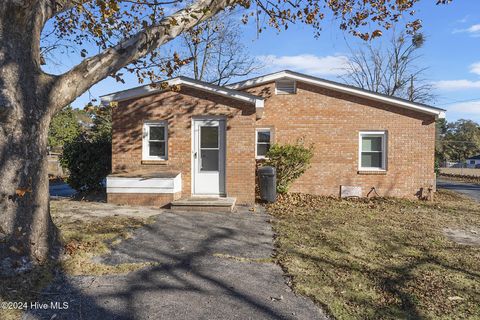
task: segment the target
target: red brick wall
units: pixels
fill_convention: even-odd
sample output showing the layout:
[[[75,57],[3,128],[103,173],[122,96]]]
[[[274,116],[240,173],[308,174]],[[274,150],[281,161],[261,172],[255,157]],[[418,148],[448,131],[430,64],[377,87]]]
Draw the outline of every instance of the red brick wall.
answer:
[[[117,204],[139,206],[150,206],[161,207],[168,206],[173,200],[177,200],[181,197],[181,193],[169,194],[147,193],[140,194],[136,193],[107,193],[107,202]]]
[[[182,173],[182,195],[188,197],[191,193],[191,125],[192,117],[210,115],[226,117],[226,187],[227,195],[236,197],[239,204],[251,204],[254,200],[255,169],[254,150],[255,132],[254,134],[255,110],[253,105],[242,103],[238,101],[211,95],[201,91],[183,87],[180,92],[166,92],[128,101],[121,102],[118,107],[114,109],[113,116],[112,167],[114,172],[121,171],[151,170],[156,171],[178,171]],[[151,162],[142,164],[142,135],[143,121],[164,120],[168,121],[168,161]]]
[[[112,162],[114,171],[130,171],[144,169],[164,171],[178,171],[182,173],[182,196],[191,195],[191,120],[193,116],[221,115],[227,118],[226,183],[227,195],[237,197],[237,203],[248,204],[254,202],[255,168],[255,128],[272,127],[274,142],[285,143],[303,139],[307,144],[314,143],[315,153],[311,169],[295,182],[291,191],[328,195],[338,195],[340,185],[361,186],[365,196],[373,186],[380,195],[406,197],[413,198],[420,188],[434,185],[434,147],[435,127],[434,118],[423,114],[300,83],[297,83],[297,93],[293,95],[274,95],[274,83],[246,90],[252,93],[266,97],[264,117],[256,122],[254,106],[185,87],[179,92],[167,92],[120,103],[113,113],[113,150]],[[364,130],[386,130],[388,134],[388,170],[384,175],[358,173],[358,133]],[[142,165],[141,156],[142,143],[141,139],[143,122],[149,120],[167,120],[169,133],[168,148],[168,161]]]
[[[397,107],[387,106],[380,103],[324,89],[298,82],[296,95],[275,95],[275,88],[273,83],[245,90],[251,93],[266,97],[264,115],[262,119],[256,122],[256,127],[272,127],[274,131],[274,141],[280,143],[291,143],[303,138],[306,144],[314,143],[315,152],[311,168],[293,184],[291,191],[325,195],[338,195],[340,185],[361,186],[364,196],[374,187],[380,195],[413,198],[421,187],[435,185],[434,160],[435,118],[431,116]],[[388,167],[385,175],[359,174],[358,169],[359,131],[386,130],[388,134]]]

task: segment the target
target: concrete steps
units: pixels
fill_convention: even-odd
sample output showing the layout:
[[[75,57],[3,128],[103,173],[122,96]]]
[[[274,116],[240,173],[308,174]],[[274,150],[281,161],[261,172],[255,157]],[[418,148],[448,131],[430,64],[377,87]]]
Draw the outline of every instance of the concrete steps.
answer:
[[[189,197],[176,200],[171,203],[171,210],[176,211],[201,211],[218,212],[232,212],[235,206],[236,198],[230,197]]]

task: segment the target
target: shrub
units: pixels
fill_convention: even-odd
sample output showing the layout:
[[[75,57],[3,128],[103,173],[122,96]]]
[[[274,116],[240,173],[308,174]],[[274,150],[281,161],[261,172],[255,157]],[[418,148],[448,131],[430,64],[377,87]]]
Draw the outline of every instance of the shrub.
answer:
[[[262,165],[276,167],[277,182],[277,186],[276,188],[278,193],[286,193],[289,189],[294,180],[295,180],[299,177],[309,168],[311,160],[313,156],[313,145],[306,147],[301,143],[297,142],[296,144],[284,144],[286,145],[273,144],[270,148],[266,155],[267,159]]]
[[[49,127],[48,138],[48,145],[50,149],[56,148],[61,150],[61,148],[64,144],[72,141],[78,137],[82,133],[82,128],[79,123],[78,119],[78,115],[81,111],[73,109],[71,106],[67,106],[56,114],[52,119]]]
[[[61,166],[69,170],[69,176],[67,179],[68,184],[73,188],[77,190],[88,191],[94,191],[103,189],[103,182],[106,177],[111,172],[111,137],[108,135],[99,135],[92,138],[86,135],[82,135],[75,140],[64,145],[63,153],[60,159]]]

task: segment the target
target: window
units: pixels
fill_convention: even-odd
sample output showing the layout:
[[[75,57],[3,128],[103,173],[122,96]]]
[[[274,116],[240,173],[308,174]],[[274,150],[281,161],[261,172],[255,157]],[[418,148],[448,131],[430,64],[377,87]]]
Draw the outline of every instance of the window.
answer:
[[[268,151],[270,147],[271,143],[271,130],[268,128],[264,129],[257,129],[256,132],[256,158],[260,159],[265,158],[266,154]]]
[[[386,143],[387,135],[385,131],[368,131],[364,132],[360,132],[359,139],[359,170],[386,170]]]
[[[200,171],[219,171],[219,154],[220,150],[219,145],[219,126],[200,126]]]
[[[154,122],[144,123],[143,137],[142,160],[167,160],[167,147],[168,149],[167,137],[168,133],[167,128],[167,123],[164,121],[160,122]]]
[[[278,94],[295,94],[296,92],[296,84],[295,80],[285,79],[280,79],[282,80],[277,80],[275,83],[275,93]]]
[[[475,164],[475,160],[470,160],[470,164]]]

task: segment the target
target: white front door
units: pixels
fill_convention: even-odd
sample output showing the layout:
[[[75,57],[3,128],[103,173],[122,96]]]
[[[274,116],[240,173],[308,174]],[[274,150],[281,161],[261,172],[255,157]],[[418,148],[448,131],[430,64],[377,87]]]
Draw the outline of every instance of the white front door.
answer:
[[[212,120],[200,119],[195,119],[192,126],[193,132],[193,148],[192,152],[193,170],[193,195],[214,195],[218,196],[225,195],[225,120],[211,119]]]

